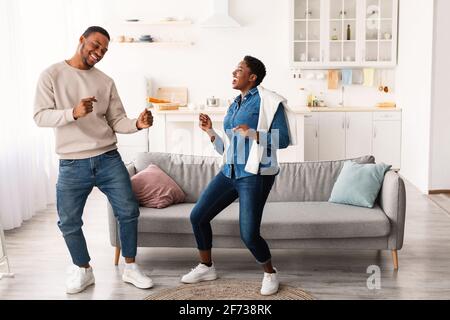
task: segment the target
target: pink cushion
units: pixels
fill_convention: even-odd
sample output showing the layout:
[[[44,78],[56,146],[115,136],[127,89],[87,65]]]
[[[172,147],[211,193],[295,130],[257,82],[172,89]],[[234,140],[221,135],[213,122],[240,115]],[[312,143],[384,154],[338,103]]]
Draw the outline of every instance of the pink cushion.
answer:
[[[185,195],[182,189],[178,186],[174,180],[170,177],[156,165],[150,165],[145,169],[138,173],[131,178],[132,188],[140,205],[145,207],[156,208],[164,208],[174,204],[184,202],[185,198]]]

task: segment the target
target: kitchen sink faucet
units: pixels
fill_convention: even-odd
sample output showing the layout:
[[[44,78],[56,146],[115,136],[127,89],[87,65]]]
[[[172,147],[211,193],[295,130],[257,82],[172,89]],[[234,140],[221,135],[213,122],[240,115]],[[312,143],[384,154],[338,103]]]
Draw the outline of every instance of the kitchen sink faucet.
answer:
[[[341,100],[339,104],[339,106],[344,107],[344,101],[345,87],[346,86],[342,85],[341,90]]]

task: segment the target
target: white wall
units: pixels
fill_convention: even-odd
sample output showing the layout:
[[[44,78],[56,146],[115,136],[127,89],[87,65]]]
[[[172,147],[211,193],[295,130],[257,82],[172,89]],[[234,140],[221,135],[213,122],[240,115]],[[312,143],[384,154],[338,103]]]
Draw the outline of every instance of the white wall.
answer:
[[[402,121],[402,155],[401,174],[426,194],[429,188],[430,137],[431,98],[432,92],[431,88],[433,35],[433,1],[427,0],[401,0],[399,11],[399,49],[398,64],[396,76],[397,100],[403,110]]]
[[[317,95],[323,91],[326,104],[334,107],[341,101],[341,90],[327,90],[327,80],[309,80],[293,78],[290,63],[289,20],[290,0],[229,0],[231,16],[243,27],[228,29],[207,29],[199,27],[199,23],[211,13],[211,0],[191,0],[187,1],[173,0],[101,0],[105,9],[99,22],[107,28],[113,39],[120,35],[127,35],[137,38],[143,34],[150,34],[160,40],[176,40],[193,41],[195,45],[186,47],[171,47],[124,45],[112,42],[108,54],[98,67],[112,76],[115,80],[129,116],[136,116],[145,105],[144,78],[152,79],[153,92],[160,86],[186,86],[189,91],[189,102],[204,104],[207,97],[214,96],[219,97],[224,104],[239,93],[231,89],[232,71],[245,55],[252,55],[261,59],[265,64],[268,72],[263,85],[285,96],[291,106],[299,105],[301,100],[298,90],[303,87]],[[395,93],[380,93],[377,89],[354,85],[346,88],[345,101],[346,106],[373,106],[378,102],[395,100]],[[152,26],[126,25],[122,22],[126,19],[159,20],[165,17],[183,18],[192,20],[193,24],[189,26]],[[144,134],[130,136],[124,135],[118,136],[122,153],[140,151],[145,151]],[[394,78],[392,70],[389,78]]]
[[[450,61],[449,57],[450,47],[450,39],[448,33],[450,29],[450,20],[447,15],[450,11],[450,1],[446,0],[435,0],[434,33],[433,77],[431,128],[430,190],[450,190],[450,172],[449,168],[450,160],[450,91],[448,87],[448,77],[450,73]]]
[[[234,29],[203,29],[197,24],[210,13],[210,0],[192,0],[188,1],[170,0],[117,0],[108,2],[106,16],[108,16],[106,26],[114,37],[125,33],[132,36],[138,36],[142,34],[152,34],[163,39],[182,40],[191,40],[196,44],[191,47],[175,47],[127,46],[111,43],[110,53],[98,67],[118,78],[121,74],[141,76],[146,75],[153,79],[153,87],[166,86],[188,86],[190,102],[203,103],[206,98],[213,95],[225,100],[238,94],[231,89],[231,73],[236,64],[247,54],[253,55],[261,59],[266,65],[268,73],[263,85],[287,97],[291,105],[299,104],[298,88],[303,87],[314,90],[316,94],[323,91],[327,96],[326,101],[331,105],[336,105],[340,100],[340,90],[327,90],[325,80],[313,80],[293,79],[290,69],[289,60],[289,1],[263,0],[230,0],[230,13],[243,27]],[[346,104],[353,106],[372,106],[381,101],[389,101],[394,99],[394,95],[381,93],[374,88],[365,88],[361,86],[350,86],[346,92]],[[135,26],[125,26],[119,23],[127,18],[150,19],[157,20],[168,16],[181,17],[193,20],[194,25],[179,27]],[[123,92],[132,87],[118,88]]]

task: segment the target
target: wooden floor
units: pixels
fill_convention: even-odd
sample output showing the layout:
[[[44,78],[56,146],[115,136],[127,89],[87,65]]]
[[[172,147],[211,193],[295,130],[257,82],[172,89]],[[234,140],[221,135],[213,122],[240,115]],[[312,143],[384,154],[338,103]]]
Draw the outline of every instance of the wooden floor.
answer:
[[[429,198],[450,215],[450,194],[432,194],[434,195],[429,195]]]
[[[407,215],[404,247],[399,252],[399,272],[394,272],[390,251],[336,250],[273,250],[273,261],[279,272],[282,283],[301,287],[320,299],[450,299],[450,215],[407,183]],[[96,190],[91,196],[86,206],[84,231],[87,238],[97,283],[79,295],[66,295],[64,285],[66,268],[70,263],[69,256],[56,224],[57,216],[54,207],[38,214],[19,229],[6,232],[7,247],[15,279],[0,279],[0,299],[141,299],[162,289],[179,285],[180,276],[197,263],[196,249],[138,248],[138,261],[153,279],[155,287],[149,290],[141,290],[121,281],[122,264],[117,267],[113,265],[114,249],[109,245],[105,198]],[[219,275],[223,278],[261,280],[262,273],[247,250],[216,249],[214,258]],[[371,265],[378,265],[381,269],[381,288],[373,290],[367,289],[367,268]]]

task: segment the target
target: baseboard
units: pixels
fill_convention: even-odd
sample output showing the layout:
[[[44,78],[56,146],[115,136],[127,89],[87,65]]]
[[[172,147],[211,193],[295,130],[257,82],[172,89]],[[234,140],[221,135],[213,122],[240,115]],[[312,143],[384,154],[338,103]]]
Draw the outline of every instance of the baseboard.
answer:
[[[450,194],[450,190],[446,189],[441,189],[443,190],[429,190],[428,193],[429,195],[440,194]]]

